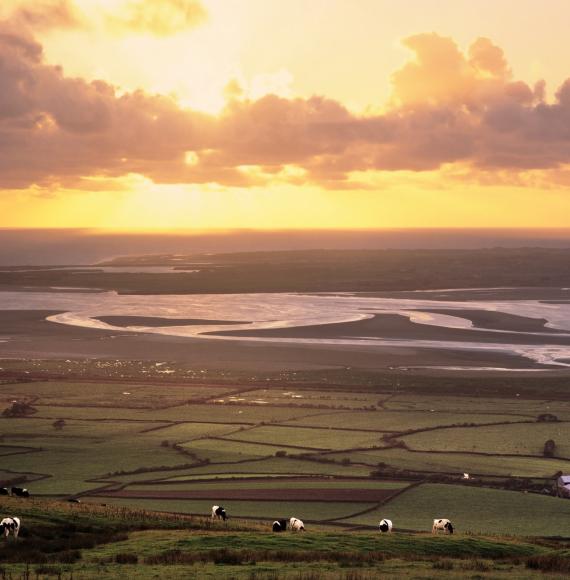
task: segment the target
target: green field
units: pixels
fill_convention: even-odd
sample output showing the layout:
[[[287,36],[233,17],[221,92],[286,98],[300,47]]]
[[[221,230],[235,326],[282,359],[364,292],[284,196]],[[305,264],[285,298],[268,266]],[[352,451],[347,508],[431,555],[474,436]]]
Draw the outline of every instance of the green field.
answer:
[[[518,492],[447,485],[425,484],[406,491],[375,512],[349,519],[350,523],[365,524],[384,517],[392,519],[396,528],[430,531],[434,518],[450,518],[459,533],[536,536],[547,535],[558,536],[567,536],[570,532],[570,501],[560,501],[556,498]]]
[[[262,457],[274,456],[276,452],[285,451],[286,447],[281,447],[277,445],[250,443],[238,441],[215,439],[202,439],[183,444],[182,446],[195,454],[200,458],[206,458],[213,462],[233,462]]]
[[[289,427],[261,426],[245,431],[236,433],[228,437],[230,439],[253,442],[264,442],[287,446],[297,446],[305,448],[321,449],[326,450],[359,447],[369,447],[382,444],[379,434],[347,430],[340,430],[332,428],[326,429],[317,429]],[[336,425],[342,425],[338,421]]]
[[[347,517],[358,512],[375,507],[375,503],[349,502],[321,502],[317,501],[305,502],[279,501],[256,501],[232,500],[223,502],[231,517],[247,517],[265,519],[267,528],[277,518],[301,517],[305,521],[323,522],[323,521]],[[95,498],[90,498],[90,502],[145,509],[149,510],[210,516],[213,500],[154,499],[143,499],[119,498],[103,496]],[[373,518],[370,522],[374,522]]]
[[[536,535],[565,535],[558,514],[565,514],[570,502],[557,498],[485,488],[489,485],[543,491],[552,489],[556,471],[569,472],[570,462],[560,457],[541,457],[543,442],[549,437],[557,442],[557,455],[570,454],[568,422],[537,422],[538,415],[555,412],[559,419],[570,408],[567,403],[516,397],[491,398],[437,394],[432,396],[401,394],[392,396],[353,388],[271,385],[266,387],[151,385],[85,382],[78,380],[0,384],[0,395],[8,406],[13,399],[29,401],[37,412],[22,418],[0,417],[0,451],[3,485],[22,481],[34,495],[68,496],[82,493],[84,501],[105,502],[176,512],[203,513],[214,500],[192,500],[192,493],[203,489],[222,490],[224,496],[238,498],[229,502],[233,515],[255,517],[280,513],[278,499],[264,493],[268,490],[305,490],[308,495],[295,502],[281,501],[290,513],[297,513],[295,506],[302,503],[304,519],[319,522],[342,517],[357,525],[375,525],[380,514],[391,514],[400,527],[422,531],[430,509],[440,506],[446,490],[459,510],[455,516],[464,530],[524,534],[526,511],[538,522]],[[425,483],[394,498],[374,495],[375,501],[363,501],[364,491],[349,498],[330,492],[337,489],[390,490],[427,479],[435,485]],[[485,519],[472,517],[478,500],[493,507]],[[455,486],[464,472],[472,474],[471,486]],[[215,402],[221,395],[245,400],[228,403]],[[122,489],[126,497],[98,497]],[[63,429],[54,428],[55,419],[64,419]],[[395,485],[393,479],[406,479],[406,483]],[[354,515],[363,510],[372,510],[361,516]]]
[[[513,454],[543,456],[544,442],[552,438],[556,443],[555,456],[570,458],[570,423],[546,423],[501,425],[472,428],[450,428],[410,435],[403,438],[409,447],[416,450],[426,450],[445,451],[451,448],[458,451],[480,452],[498,454]]]
[[[519,416],[476,413],[467,415],[450,412],[433,412],[428,410],[420,411],[404,411],[378,410],[380,411],[356,412],[349,412],[341,411],[333,413],[324,413],[292,420],[286,423],[290,425],[327,427],[338,426],[349,429],[357,429],[398,432],[410,429],[420,429],[439,426],[452,425],[457,425],[468,422],[480,424],[502,422],[514,422],[522,420]]]
[[[382,535],[377,532],[355,532],[309,525],[305,533],[274,534],[269,531],[271,519],[265,511],[259,520],[232,518],[227,522],[211,522],[208,514],[210,505],[199,506],[205,514],[201,517],[155,513],[123,506],[80,504],[29,499],[0,498],[0,510],[7,512],[19,511],[23,527],[18,541],[6,540],[0,551],[0,569],[9,571],[6,577],[59,577],[66,580],[137,578],[189,578],[317,580],[371,580],[375,578],[518,578],[523,579],[564,577],[570,568],[568,543],[554,540],[537,542],[532,539],[495,535],[478,536],[459,533],[453,536],[412,535],[396,530],[394,534]],[[274,508],[286,510],[291,506],[281,505]]]
[[[564,399],[555,401],[533,397],[527,398],[518,394],[491,397],[487,396],[474,397],[470,396],[455,396],[448,394],[442,395],[437,393],[437,387],[435,383],[432,387],[434,391],[433,395],[404,393],[395,395],[386,400],[385,405],[387,409],[412,411],[417,410],[436,412],[448,412],[455,413],[458,417],[465,416],[465,421],[469,421],[469,414],[474,413],[497,414],[511,414],[522,419],[533,419],[544,413],[553,413],[562,419],[570,416],[570,402]],[[496,387],[498,389],[503,386],[506,393],[520,385],[522,392],[524,385],[523,380],[519,379]],[[472,381],[471,390],[484,387],[485,383],[493,384],[494,380],[486,378],[478,381]],[[547,396],[546,381],[538,381],[537,389],[542,383],[545,387],[545,397]],[[455,379],[458,385],[465,381],[465,379]]]
[[[171,386],[167,389],[158,389],[154,386],[126,383],[104,383],[98,382],[92,383],[53,381],[28,384],[18,384],[16,389],[11,385],[0,385],[0,396],[2,401],[8,401],[13,397],[33,399],[36,404],[45,405],[73,405],[78,404],[82,406],[91,405],[101,407],[110,407],[125,406],[137,408],[147,408],[151,409],[182,404],[192,400],[214,397],[223,392],[227,392],[227,387],[203,387],[190,385],[186,386]]]
[[[347,458],[356,463],[361,462],[371,466],[376,466],[380,463],[384,463],[395,468],[413,471],[454,473],[459,476],[465,472],[473,474],[522,477],[536,477],[549,478],[552,482],[554,474],[559,471],[567,472],[570,467],[569,462],[563,460],[542,458],[522,457],[479,456],[462,453],[448,453],[414,452],[398,448],[393,449],[338,453],[327,456],[339,460]]]

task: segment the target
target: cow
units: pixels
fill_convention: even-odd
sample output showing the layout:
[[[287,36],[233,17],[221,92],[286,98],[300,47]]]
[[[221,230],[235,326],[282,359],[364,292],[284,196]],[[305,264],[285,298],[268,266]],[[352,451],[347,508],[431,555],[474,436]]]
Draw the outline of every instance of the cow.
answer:
[[[221,506],[215,505],[213,506],[212,507],[212,513],[211,518],[214,519],[221,519],[226,522],[228,515],[227,517],[226,509]]]
[[[77,498],[70,498],[66,501],[70,503],[80,504],[81,502],[81,500]]]
[[[7,538],[11,532],[15,538],[17,538],[20,530],[21,523],[19,518],[15,517],[8,517],[1,520],[0,525],[0,534]]]
[[[299,519],[294,517],[291,517],[289,521],[290,530],[295,531],[305,531],[304,523]]]
[[[391,520],[387,519],[382,519],[379,524],[379,528],[380,532],[385,533],[391,533],[393,525]]]
[[[281,532],[286,530],[287,528],[287,521],[286,519],[283,519],[279,520],[275,520],[272,525],[272,528],[273,532]]]
[[[9,495],[9,491],[8,488],[4,487],[0,487],[0,495],[8,496]]]
[[[442,530],[445,532],[443,533],[454,534],[454,527],[449,519],[433,519],[432,534],[435,534]]]
[[[16,487],[12,487],[11,490],[11,494],[12,496],[23,497],[28,497],[30,496],[29,491],[25,488]]]

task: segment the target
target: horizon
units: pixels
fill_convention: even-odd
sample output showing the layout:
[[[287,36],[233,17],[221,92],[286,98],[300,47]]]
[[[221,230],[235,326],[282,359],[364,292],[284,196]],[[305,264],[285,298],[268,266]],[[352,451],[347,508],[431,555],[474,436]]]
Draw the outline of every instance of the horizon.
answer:
[[[312,250],[358,250],[479,249],[540,247],[545,248],[570,248],[570,229],[448,228],[330,230],[245,230],[189,232],[176,231],[158,232],[136,232],[64,228],[0,228],[0,266],[89,265],[116,257],[164,254],[234,253],[238,252]]]

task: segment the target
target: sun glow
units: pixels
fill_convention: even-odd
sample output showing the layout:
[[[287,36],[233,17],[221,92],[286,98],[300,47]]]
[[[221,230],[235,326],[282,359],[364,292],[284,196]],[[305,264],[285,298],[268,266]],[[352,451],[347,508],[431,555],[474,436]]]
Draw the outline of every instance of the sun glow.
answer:
[[[0,127],[8,138],[0,168],[0,225],[52,225],[124,228],[327,228],[505,226],[565,226],[570,210],[566,136],[556,132],[570,99],[561,85],[566,75],[556,42],[565,37],[564,18],[548,18],[548,35],[540,32],[540,22],[552,12],[523,0],[524,10],[513,10],[511,1],[476,8],[466,0],[430,0],[414,3],[414,10],[387,0],[362,0],[354,6],[342,0],[307,3],[303,0],[153,0],[152,6],[139,0],[67,0],[61,3],[6,0],[0,8],[11,34],[2,36],[0,62],[14,63],[3,75],[5,100],[0,103]],[[36,82],[26,84],[9,75],[19,69]]]

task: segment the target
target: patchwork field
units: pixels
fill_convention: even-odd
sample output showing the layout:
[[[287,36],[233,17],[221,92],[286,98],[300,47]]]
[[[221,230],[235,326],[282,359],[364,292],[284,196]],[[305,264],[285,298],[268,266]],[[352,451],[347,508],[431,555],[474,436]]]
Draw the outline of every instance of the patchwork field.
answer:
[[[353,387],[349,390],[301,383],[288,390],[281,385],[205,384],[114,382],[55,379],[0,384],[0,400],[7,411],[0,418],[1,479],[4,485],[25,483],[34,496],[81,497],[83,502],[101,503],[179,513],[207,515],[212,504],[222,502],[233,517],[270,518],[298,515],[314,525],[375,526],[381,517],[390,517],[399,529],[424,531],[434,517],[452,517],[461,532],[490,532],[548,536],[570,535],[567,523],[570,503],[550,496],[557,471],[570,472],[569,424],[570,406],[566,402],[520,397],[483,397],[443,395],[436,390],[431,397]],[[553,457],[542,456],[545,440],[552,439],[557,443]],[[27,405],[21,415],[10,416],[13,400]],[[523,514],[531,514],[536,526],[528,531]]]

